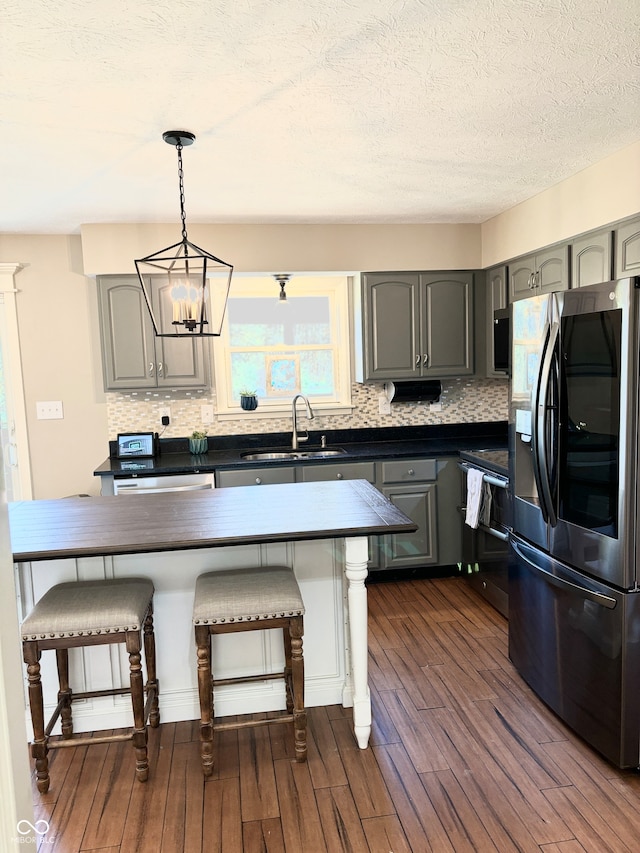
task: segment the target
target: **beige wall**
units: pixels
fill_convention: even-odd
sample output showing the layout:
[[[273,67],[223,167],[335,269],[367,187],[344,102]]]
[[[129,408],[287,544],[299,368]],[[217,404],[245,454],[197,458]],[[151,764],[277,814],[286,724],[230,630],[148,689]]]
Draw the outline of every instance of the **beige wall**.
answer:
[[[479,267],[481,259],[480,228],[476,225],[439,225],[189,225],[189,240],[234,265],[235,272],[305,272],[432,269],[473,269]],[[101,274],[135,273],[134,260],[173,244],[181,238],[177,225],[110,225],[90,224],[81,227],[85,273],[90,275]]]
[[[59,497],[75,493],[96,491],[92,471],[104,457],[108,439],[105,396],[102,386],[100,353],[97,335],[97,301],[94,289],[83,274],[80,237],[41,235],[0,235],[0,259],[12,259],[26,266],[15,277],[17,306],[33,490],[34,498]],[[37,420],[36,401],[63,401],[64,418],[60,420]]]
[[[640,212],[640,141],[586,169],[540,194],[489,220],[482,225],[482,267],[487,268],[493,265],[636,214]]]
[[[25,267],[16,277],[18,306],[34,498],[58,497],[81,492],[98,493],[98,484],[91,471],[104,459],[109,437],[109,414],[102,383],[95,284],[87,275],[134,272],[133,259],[174,243],[179,237],[177,224],[165,225],[85,225],[80,236],[50,235],[0,235],[0,261],[23,263]],[[485,267],[554,242],[640,212],[640,142],[480,226],[476,225],[368,226],[363,225],[195,226],[189,228],[189,238],[234,264],[238,272],[352,271],[382,269],[433,269]],[[36,401],[63,400],[64,420],[40,421],[35,416]],[[367,412],[354,412],[353,426],[361,426]]]

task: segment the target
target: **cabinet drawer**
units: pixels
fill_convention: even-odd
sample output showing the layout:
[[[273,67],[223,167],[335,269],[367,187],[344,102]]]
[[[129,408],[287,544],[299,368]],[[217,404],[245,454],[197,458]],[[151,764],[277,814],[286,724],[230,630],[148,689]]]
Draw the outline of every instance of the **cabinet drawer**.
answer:
[[[273,484],[291,483],[295,482],[295,467],[281,467],[275,466],[267,468],[258,468],[242,470],[236,470],[220,471],[216,472],[216,485],[220,487],[243,486],[250,485]]]
[[[375,462],[369,462],[367,463],[323,464],[315,465],[306,465],[301,468],[301,480],[305,482],[312,482],[327,481],[337,479],[365,479],[373,484],[375,481]]]
[[[422,459],[416,460],[409,460],[391,461],[382,463],[382,483],[407,483],[421,481],[429,481],[436,480],[437,476],[437,468],[435,459]]]

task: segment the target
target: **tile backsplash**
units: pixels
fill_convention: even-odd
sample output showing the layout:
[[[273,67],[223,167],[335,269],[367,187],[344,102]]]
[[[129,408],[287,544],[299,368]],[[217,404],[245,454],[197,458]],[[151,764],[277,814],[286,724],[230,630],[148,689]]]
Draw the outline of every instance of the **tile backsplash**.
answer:
[[[470,379],[442,380],[441,410],[437,411],[424,403],[392,403],[390,415],[379,413],[379,396],[384,386],[378,383],[366,384],[354,383],[352,387],[352,412],[347,415],[324,415],[317,413],[313,428],[327,430],[356,428],[429,425],[497,421],[506,421],[508,416],[508,379]],[[106,393],[107,413],[110,438],[115,438],[118,432],[154,430],[161,433],[164,438],[185,437],[195,429],[206,429],[209,436],[234,434],[283,432],[290,429],[290,416],[260,418],[260,409],[244,413],[233,420],[220,420],[214,415],[214,421],[203,426],[201,413],[203,405],[212,405],[216,412],[215,392],[212,388],[209,392],[132,392]],[[170,406],[171,414],[170,425],[164,429],[161,425],[161,408]]]

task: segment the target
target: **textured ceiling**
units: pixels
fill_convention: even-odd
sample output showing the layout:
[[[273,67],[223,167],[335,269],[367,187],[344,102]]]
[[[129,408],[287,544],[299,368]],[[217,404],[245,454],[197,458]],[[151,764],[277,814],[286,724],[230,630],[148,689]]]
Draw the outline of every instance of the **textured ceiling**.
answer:
[[[196,144],[184,151],[187,222],[386,223],[481,222],[640,139],[640,0],[169,0],[0,0],[0,155],[3,166],[0,232],[77,232],[82,222],[179,222],[176,151],[161,140],[163,130],[185,128],[197,134]]]

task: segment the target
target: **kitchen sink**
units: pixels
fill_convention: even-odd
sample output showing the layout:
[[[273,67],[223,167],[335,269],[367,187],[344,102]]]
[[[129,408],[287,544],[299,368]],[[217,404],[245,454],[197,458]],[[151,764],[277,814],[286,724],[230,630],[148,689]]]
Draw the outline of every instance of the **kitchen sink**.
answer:
[[[240,457],[247,461],[270,461],[319,459],[328,458],[343,455],[346,451],[343,449],[339,448],[323,449],[305,451],[305,450],[262,451],[253,451],[242,453]]]

